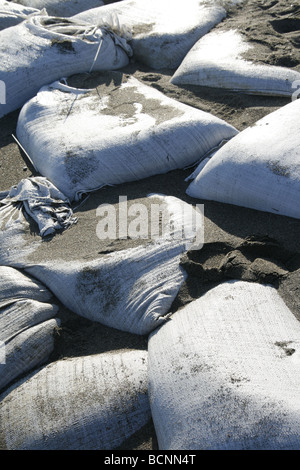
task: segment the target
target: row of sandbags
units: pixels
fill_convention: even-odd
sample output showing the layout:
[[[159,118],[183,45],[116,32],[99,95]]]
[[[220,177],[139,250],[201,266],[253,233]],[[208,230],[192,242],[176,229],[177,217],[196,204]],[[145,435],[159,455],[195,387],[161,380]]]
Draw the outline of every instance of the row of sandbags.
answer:
[[[60,17],[44,2],[46,10],[12,14],[24,20],[12,28],[7,28],[0,32],[0,80],[6,84],[6,104],[1,104],[0,117],[22,106],[25,102],[36,94],[41,87],[64,76],[84,72],[119,69],[127,65],[132,57],[155,69],[179,67],[171,79],[176,84],[197,84],[203,86],[218,87],[253,93],[289,96],[295,92],[295,84],[300,78],[300,73],[295,70],[281,67],[255,64],[243,58],[243,54],[251,47],[238,31],[209,31],[226,17],[226,10],[218,1],[190,0],[188,8],[182,6],[181,0],[172,3],[172,9],[167,1],[123,0],[118,2],[92,8],[91,2],[84,6],[85,10],[77,15]],[[3,20],[4,24],[9,3],[4,1]]]
[[[175,198],[158,196],[149,196],[150,201],[158,204],[167,212],[163,218],[166,230],[166,237],[140,247],[123,250],[87,261],[83,245],[73,254],[74,260],[63,259],[60,250],[56,254],[49,243],[46,251],[42,245],[42,238],[30,233],[30,225],[19,206],[14,203],[2,209],[1,217],[0,320],[0,344],[1,348],[0,371],[0,388],[2,392],[0,400],[0,439],[1,447],[12,449],[106,449],[116,448],[148,422],[151,416],[148,396],[147,365],[147,351],[114,352],[87,357],[80,357],[51,363],[50,356],[55,346],[55,336],[60,324],[58,308],[53,301],[53,293],[68,307],[78,314],[95,321],[123,330],[139,334],[147,334],[167,320],[171,304],[185,278],[185,274],[180,265],[180,254],[186,250],[194,237],[192,222],[189,233],[185,224],[186,240],[177,237],[173,238],[168,226],[168,218],[172,219],[172,229],[180,233],[183,227],[183,221]],[[79,223],[84,234],[91,224],[89,218],[84,226],[79,214]],[[42,250],[37,262],[31,259],[30,255],[38,249]],[[70,236],[69,243],[71,247],[78,234],[74,225],[75,234]],[[33,269],[35,278],[28,274]],[[36,280],[43,278],[44,284]],[[43,365],[50,360],[50,366]],[[162,231],[158,228],[158,238]]]
[[[211,199],[294,217],[299,217],[296,201],[298,196],[297,149],[297,104],[293,103],[275,114],[260,121],[254,129],[248,129],[217,153],[204,170],[205,156],[238,133],[235,129],[212,116],[177,102],[130,77],[116,74],[104,75],[98,86],[88,90],[83,90],[67,85],[67,79],[58,81],[44,87],[23,107],[18,122],[17,135],[37,171],[48,179],[71,200],[79,198],[81,194],[108,185],[132,181],[194,164],[203,161],[191,178],[202,173],[188,189],[188,194],[198,198]],[[26,56],[26,64],[21,61],[19,54],[15,55],[16,69],[6,59],[14,55],[12,50],[3,50],[3,82],[8,84],[6,88],[7,104],[1,105],[2,113],[20,106],[31,95],[37,92],[41,83],[54,77],[86,70],[88,56],[93,69],[119,68],[127,63],[132,52],[127,39],[116,34],[106,26],[100,31],[85,23],[100,14],[103,9],[118,9],[117,13],[122,17],[122,10],[127,0],[81,13],[76,25],[66,19],[35,15],[16,27],[24,30],[20,36],[21,44],[28,33],[28,50],[32,50],[34,62],[30,65],[31,55]],[[217,86],[227,87],[228,70],[240,83],[247,84],[237,89],[249,92],[255,91],[265,93],[281,89],[283,94],[292,92],[298,72],[287,69],[250,64],[239,56],[249,47],[236,31],[219,31],[206,34],[195,47],[202,57],[199,70],[205,71],[204,62],[211,65],[207,84],[211,83],[211,72],[221,79]],[[11,39],[12,29],[8,28],[2,34]],[[209,171],[214,161],[217,165],[216,172]],[[144,11],[135,17],[144,22]],[[223,154],[228,149],[230,156],[223,161]],[[152,6],[153,15],[162,3]],[[14,39],[9,48],[19,48]],[[87,46],[91,55],[81,55]],[[24,88],[24,73],[30,86]],[[222,161],[222,169],[216,160],[219,154]],[[135,16],[133,6],[126,14]],[[94,126],[104,131],[95,135]],[[128,18],[124,16],[124,23],[132,27]],[[284,119],[284,133],[278,131]],[[248,83],[253,79],[256,84],[253,89]],[[182,76],[179,68],[174,77]],[[86,33],[92,41],[86,44]],[[238,71],[244,70],[242,81]],[[118,136],[116,140],[114,129],[118,129]],[[36,48],[40,40],[38,58]],[[236,70],[232,63],[238,64]],[[39,71],[40,66],[45,76]]]
[[[148,351],[117,352],[59,360],[34,372],[15,384],[0,397],[0,441],[3,447],[13,450],[63,450],[113,449],[153,418],[160,450],[298,450],[300,425],[299,366],[300,326],[273,287],[241,281],[230,281],[221,284],[175,313],[169,320],[151,333],[148,343]]]
[[[70,18],[47,15],[43,11],[39,14],[29,15],[27,19],[14,27],[5,29],[0,32],[0,78],[6,85],[6,104],[1,106],[0,117],[22,106],[26,101],[37,93],[40,87],[60,78],[76,73],[104,70],[115,70],[127,65],[132,54],[139,59],[139,54],[131,39],[130,29],[144,30],[141,49],[145,40],[147,47],[141,54],[145,59],[149,57],[153,63],[160,62],[167,66],[166,60],[171,58],[178,65],[195,42],[226,16],[226,10],[215,2],[210,5],[202,0],[192,0],[185,18],[180,15],[180,28],[174,30],[170,18],[168,2],[151,3],[143,1],[130,3],[123,1],[100,7],[95,10],[86,10],[92,14],[90,20],[76,15]],[[160,34],[153,33],[156,45],[153,50],[151,30],[157,23],[160,29]],[[177,15],[182,13],[182,4],[178,0],[172,9]],[[133,16],[131,21],[118,10],[118,3],[123,12],[131,11]],[[164,40],[167,46],[165,53],[163,45]]]
[[[239,133],[235,128],[210,114],[181,103],[142,83],[132,77],[116,72],[109,72],[99,77],[97,87],[85,90],[72,87],[60,82],[56,82],[40,90],[36,97],[25,104],[20,113],[17,126],[17,137],[29,155],[36,170],[48,179],[71,200],[78,200],[82,194],[106,186],[137,180],[200,163],[190,177],[194,181],[187,187],[187,194],[197,199],[218,201],[296,218],[300,217],[299,207],[300,177],[299,154],[299,135],[300,101],[296,100],[269,114],[252,126]],[[95,127],[102,130],[98,133],[94,132]]]
[[[226,284],[190,306],[190,310],[201,314],[194,322],[187,307],[169,319],[168,311],[186,275],[180,267],[180,257],[195,234],[192,230],[183,241],[179,238],[118,252],[92,261],[86,261],[80,254],[71,260],[62,260],[49,255],[38,262],[31,257],[40,247],[40,241],[30,236],[29,225],[20,207],[16,207],[16,196],[23,204],[24,186],[6,195],[6,202],[2,209],[3,242],[1,253],[1,263],[24,269],[45,284],[67,306],[79,314],[111,326],[141,334],[151,334],[148,355],[143,352],[107,355],[58,361],[24,378],[1,396],[0,442],[10,449],[82,448],[115,448],[147,422],[150,416],[150,403],[161,449],[233,448],[237,449],[260,448],[294,449],[298,447],[299,413],[297,394],[298,328],[291,314],[278,297],[274,289],[247,283]],[[65,106],[61,110],[61,129],[70,122],[68,132],[76,129],[69,140],[63,131],[59,134],[59,124],[51,136],[53,145],[57,133],[69,152],[58,156],[60,166],[54,167],[52,179],[64,168],[65,179],[57,186],[70,188],[70,197],[114,182],[108,179],[114,174],[121,183],[127,170],[127,181],[185,166],[202,159],[227,140],[240,137],[235,129],[210,115],[179,106],[130,79],[112,78],[113,86],[106,89],[82,91],[56,82],[42,90],[34,106],[27,104],[18,125],[18,136],[28,150],[34,164],[38,167],[41,144],[36,145],[36,153],[26,142],[40,137],[45,146],[54,125],[51,109],[52,98],[56,109],[60,106],[59,93],[64,93]],[[34,357],[35,363],[27,362],[30,369],[46,359],[53,347],[53,331],[58,324],[52,311],[49,327],[40,329],[44,336],[32,335],[32,323],[27,322],[28,309],[22,309],[23,326],[4,339],[10,348],[6,370],[13,371],[15,352],[28,353],[24,360]],[[118,157],[118,150],[131,146],[126,158],[118,160],[113,172],[108,168],[106,180],[90,180],[102,163],[104,168],[106,151],[83,160],[82,139],[95,124],[103,126],[106,139],[110,125],[118,125],[119,143],[108,139],[96,143],[97,148],[114,149],[109,159]],[[30,190],[25,199],[27,208],[36,207],[36,198]],[[5,312],[4,319],[17,317],[19,303]],[[71,26],[65,22],[58,23],[49,21],[48,26],[60,29]],[[148,149],[150,153],[139,168],[137,158]],[[291,176],[276,161],[273,171]],[[45,356],[38,354],[38,346],[49,343]],[[184,157],[175,151],[179,141],[185,149]],[[20,366],[15,375],[4,374],[6,380],[14,380],[21,372]],[[71,54],[71,45],[63,43],[59,47]],[[77,99],[82,106],[83,114],[76,110]],[[44,137],[42,130],[48,118],[48,129]],[[79,136],[75,148],[70,146],[75,136]],[[280,383],[290,390],[288,394],[283,393]],[[164,162],[159,159],[166,147]],[[191,146],[190,154],[186,150],[187,141]],[[5,243],[9,243],[11,250],[5,251]],[[39,119],[42,125],[34,131]],[[148,379],[151,387],[147,397]],[[150,360],[147,374],[147,355]],[[229,309],[223,310],[227,300]]]
[[[79,223],[86,238],[91,224],[91,215],[96,221],[96,210],[85,220],[78,212],[78,223],[64,233],[67,237],[67,253],[61,252],[61,241],[56,252],[56,237],[47,243],[47,250],[43,245],[42,238],[31,233],[29,221],[25,218],[21,207],[14,203],[1,214],[1,255],[0,280],[1,293],[0,328],[3,333],[1,339],[5,349],[5,362],[0,364],[0,388],[4,389],[0,398],[0,444],[2,448],[15,449],[83,449],[114,449],[147,424],[151,416],[150,404],[148,396],[148,351],[109,352],[92,356],[73,358],[51,362],[50,355],[54,349],[54,334],[60,326],[58,308],[50,304],[53,292],[63,304],[79,314],[94,321],[138,334],[148,334],[168,319],[171,305],[186,276],[180,265],[180,255],[190,247],[195,237],[192,215],[183,211],[189,205],[170,196],[151,195],[147,204],[158,204],[162,211],[161,226],[157,228],[157,240],[152,239],[135,248],[124,249],[96,258],[90,254],[91,247],[87,243],[74,250],[74,242],[77,238]],[[74,260],[68,259],[70,249]],[[37,252],[37,260],[31,256]],[[35,280],[43,278],[44,283]],[[180,235],[184,229],[184,238]]]
[[[57,199],[61,194],[56,188],[51,186],[46,178],[38,177],[23,181],[9,192],[3,200],[0,212],[1,218],[1,264],[24,269],[46,285],[59,299],[64,305],[80,315],[115,328],[139,334],[149,334],[160,322],[165,320],[170,307],[185,277],[180,267],[180,256],[186,249],[186,240],[191,241],[195,234],[192,229],[185,240],[180,239],[167,241],[114,253],[104,258],[99,257],[91,262],[85,262],[83,253],[64,264],[61,263],[61,254],[54,256],[50,249],[48,256],[39,258],[31,258],[41,245],[41,239],[30,236],[30,226],[22,212],[25,206],[26,213],[35,217],[41,235],[54,232],[58,225],[58,213],[63,221],[59,228],[63,228],[73,224],[75,220],[70,221],[70,210],[65,207],[66,200]],[[248,177],[237,195],[240,197],[248,191],[253,201],[256,197],[261,204],[267,204],[268,199],[260,196],[266,188],[269,192],[273,189],[273,198],[268,201],[271,206],[276,199],[285,205],[283,212],[293,206],[297,208],[296,200],[297,183],[292,187],[288,180],[297,178],[297,173],[285,172],[277,159],[283,150],[278,146],[278,154],[274,153],[275,146],[271,147],[276,160],[264,163],[270,176],[275,175],[276,181],[267,186],[268,180],[264,173],[263,185],[259,186],[259,179],[253,163],[253,151],[249,144],[249,167],[253,169],[252,187],[246,184],[251,174],[249,170],[244,174]],[[217,130],[233,130],[226,124],[198,111],[202,119],[212,119],[212,137],[218,137]],[[169,135],[176,135],[176,102],[165,105],[159,98],[156,109],[175,113],[174,124]],[[292,157],[295,146],[297,120],[292,119],[286,128],[290,135],[291,145],[288,157]],[[162,118],[153,105],[154,99],[152,95],[146,96],[144,107],[145,112],[148,98],[150,118]],[[244,133],[240,133],[217,151],[203,171],[213,163],[219,152],[224,153],[227,147],[235,144],[235,139],[240,139]],[[224,169],[219,176],[219,181],[208,185],[208,190],[217,191],[221,186],[221,180],[225,173]],[[131,123],[136,110],[132,105],[133,113],[127,116],[129,126],[120,125],[131,135],[130,125],[136,126],[136,122]],[[76,168],[76,153],[73,157],[74,166],[81,178],[80,183],[85,183],[80,165],[85,168],[81,160]],[[262,127],[263,140],[266,132],[270,132],[272,138],[276,135],[269,119],[266,125],[267,131]],[[282,181],[283,188],[290,189],[290,196],[283,200],[278,182]],[[189,188],[198,188],[198,180],[202,178],[201,164],[200,172]],[[172,213],[173,199],[163,197],[160,201],[166,203]],[[297,101],[281,109],[282,113],[298,107]],[[122,99],[116,97],[115,102],[128,104],[128,92]],[[198,135],[202,127],[208,133],[208,123],[204,120],[199,126]],[[193,132],[194,123],[188,118],[187,131]],[[251,139],[257,147],[257,153],[263,147],[256,138]],[[242,166],[243,160],[238,156],[235,160],[237,166]],[[115,117],[112,106],[105,116]],[[219,135],[219,140],[212,142],[207,150],[222,141]],[[182,219],[177,229],[179,233],[185,223]],[[49,88],[44,91],[49,94],[58,90]],[[83,120],[74,114],[75,120],[80,124]],[[58,135],[53,124],[46,127],[54,130],[54,134]],[[115,171],[116,176],[119,168],[123,169],[119,161]],[[92,190],[96,188],[83,186],[81,190]],[[83,97],[89,96],[90,90],[86,93],[81,89]],[[234,158],[234,153],[231,149],[228,154],[230,158]],[[120,87],[130,87],[127,80]],[[226,166],[226,159],[222,156],[221,164]],[[102,88],[100,93],[105,103],[105,95]],[[146,146],[151,141],[151,137],[144,140]],[[50,211],[51,206],[56,207],[57,213]],[[87,110],[94,110],[96,106],[87,106]],[[242,173],[236,175],[236,182],[241,178]],[[111,295],[115,296],[113,302],[108,302]],[[43,102],[50,103],[52,99],[46,98]],[[135,100],[138,90],[134,90],[133,95]],[[120,76],[109,73],[110,78]],[[281,146],[287,146],[285,142],[280,140]],[[79,227],[84,230],[80,218]],[[115,86],[115,78],[113,91],[119,91]],[[42,114],[41,123],[46,121]],[[121,117],[123,125],[126,116]],[[164,143],[165,133],[160,141]],[[30,125],[36,121],[29,119]],[[137,145],[136,160],[139,155]],[[65,155],[61,163],[67,160]],[[257,206],[261,211],[264,206]],[[145,291],[145,283],[149,287]],[[116,151],[115,159],[119,158]],[[68,131],[72,132],[72,125]],[[134,179],[141,179],[138,175]],[[197,193],[191,195],[198,197]],[[157,155],[161,153],[159,148]]]

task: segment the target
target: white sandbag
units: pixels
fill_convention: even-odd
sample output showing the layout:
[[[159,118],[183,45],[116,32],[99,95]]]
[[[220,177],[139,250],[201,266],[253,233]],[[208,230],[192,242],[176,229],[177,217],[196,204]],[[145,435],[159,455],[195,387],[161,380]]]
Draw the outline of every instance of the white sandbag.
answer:
[[[186,277],[179,265],[182,248],[177,246],[172,249],[168,243],[152,247],[132,249],[110,254],[91,263],[73,262],[62,265],[58,261],[42,265],[38,265],[27,268],[28,272],[41,279],[51,288],[58,299],[72,311],[89,319],[117,329],[143,335],[147,334],[166,320],[166,316],[179,289]]]
[[[157,69],[178,67],[187,53],[197,40],[205,34],[226,16],[226,10],[221,6],[219,0],[190,0],[185,3],[180,0],[151,0],[125,0],[89,10],[74,16],[76,19],[99,24],[119,24],[126,27],[132,34],[131,44],[135,58],[153,68]]]
[[[17,0],[17,3],[30,7],[36,8],[40,10],[44,8],[46,9],[48,14],[52,16],[69,17],[79,13],[86,10],[104,5],[104,2],[101,0],[45,0]]]
[[[29,99],[35,95],[42,86],[66,75],[90,71],[117,69],[127,65],[132,52],[130,47],[125,40],[109,29],[85,24],[67,19],[37,15],[29,18],[16,26],[0,31],[0,79],[5,85],[6,103],[0,106],[0,117],[19,108]]]
[[[5,0],[0,0],[0,30],[2,30],[12,26],[14,26],[25,20],[30,15],[35,14],[39,14],[40,10],[35,8],[27,7],[18,5],[18,4],[13,2],[9,2]],[[46,14],[46,12],[43,13]]]
[[[27,274],[22,272],[19,270],[9,266],[0,266],[0,307],[5,307],[19,300],[26,299],[30,299],[42,302],[48,302],[53,298],[53,294],[41,283]]]
[[[179,267],[180,257],[183,251],[182,247],[176,246],[172,248],[169,243],[121,251],[107,255],[101,259],[90,262],[71,262],[63,264],[58,260],[44,264],[38,264],[25,270],[45,283],[62,303],[74,312],[89,319],[120,330],[142,335],[146,335],[166,320],[166,316],[177,293],[186,276],[183,270]]]
[[[0,309],[0,341],[7,341],[23,331],[45,321],[55,317],[58,311],[58,306],[30,299],[22,299]]]
[[[296,218],[300,218],[300,163],[299,156],[300,134],[300,100],[296,100],[266,116],[251,127],[247,128],[216,152],[199,173],[189,186],[186,192],[192,197],[213,200]]]
[[[15,380],[35,367],[39,366],[48,360],[50,355],[54,349],[54,330],[59,327],[60,323],[59,319],[51,319],[23,331],[12,338],[6,341],[1,342],[2,347],[4,343],[5,357],[5,361],[0,364],[0,389],[5,387]]]
[[[147,334],[165,321],[173,301],[186,277],[184,270],[180,266],[181,255],[187,250],[201,247],[203,243],[203,213],[197,211],[193,206],[173,197],[153,194],[142,201],[138,200],[131,205],[123,202],[113,205],[103,204],[88,212],[86,217],[78,212],[78,223],[59,237],[55,237],[45,244],[42,239],[31,234],[25,224],[23,234],[17,219],[15,232],[12,223],[7,231],[0,232],[0,262],[21,268],[45,284],[66,307],[79,315],[117,329],[138,334]],[[9,235],[14,250],[8,251],[2,248],[2,243]],[[116,243],[120,245],[117,251],[106,250]],[[114,233],[109,229],[114,225],[120,225]],[[141,217],[146,224],[140,231]],[[83,246],[79,241],[84,236]],[[108,223],[108,234],[105,229]]]
[[[107,353],[63,360],[49,365],[9,390],[5,395],[0,397],[0,442],[9,450],[105,450],[114,449],[145,425],[150,420],[150,409],[147,392],[147,351],[134,351]]]
[[[29,155],[37,171],[48,179],[71,200],[80,198],[80,194],[106,186],[138,180],[154,175],[189,166],[200,160],[210,151],[238,133],[236,129],[221,119],[167,97],[157,90],[140,82],[133,77],[117,72],[103,72],[99,78],[99,87],[85,90],[71,87],[59,82],[55,82],[41,89],[35,98],[27,102],[20,112],[17,127],[17,136],[21,144]]]
[[[31,177],[22,180],[8,191],[0,194],[0,206],[10,206],[20,202],[25,212],[38,224],[39,232],[42,237],[53,235],[56,231],[60,231],[65,229],[77,222],[77,218],[73,214],[68,198],[58,190],[53,184],[43,177]],[[1,219],[1,211],[0,216]]]
[[[217,286],[173,315],[170,320],[151,335],[148,343],[149,361],[149,395],[154,423],[160,449],[168,450],[298,450],[300,446],[300,396],[299,392],[300,378],[300,325],[273,287],[239,281],[231,281]]]
[[[288,68],[256,63],[244,58],[246,53],[255,46],[250,45],[237,30],[224,31],[220,30],[211,32],[197,42],[183,60],[181,64],[172,77],[170,81],[174,84],[181,85],[187,84],[228,89],[249,94],[256,94],[284,96],[291,96],[295,91],[294,82],[300,80],[300,72]]]
[[[8,266],[0,266],[0,345],[4,354],[4,360],[0,360],[0,388],[7,386],[11,381],[47,360],[54,348],[53,330],[59,325],[59,320],[54,319],[58,311],[58,307],[52,304],[53,294],[38,281],[18,270]]]

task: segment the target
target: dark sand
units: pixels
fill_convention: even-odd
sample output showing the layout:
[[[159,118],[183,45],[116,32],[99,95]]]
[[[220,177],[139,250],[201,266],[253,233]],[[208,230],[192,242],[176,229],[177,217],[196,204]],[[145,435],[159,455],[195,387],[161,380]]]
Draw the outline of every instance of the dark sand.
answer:
[[[57,254],[61,250],[62,260],[66,254],[66,250],[79,252],[87,259],[112,250],[125,249],[124,241],[119,241],[103,246],[96,236],[96,224],[95,209],[102,203],[116,204],[120,195],[126,195],[128,200],[140,198],[155,192],[176,196],[192,204],[203,203],[205,214],[205,244],[203,250],[186,254],[181,261],[188,273],[187,282],[183,285],[171,310],[176,310],[225,279],[234,278],[274,284],[296,317],[300,320],[299,278],[300,274],[300,220],[214,202],[193,199],[184,194],[188,184],[185,180],[194,169],[188,169],[157,176],[133,183],[106,188],[92,194],[76,211],[79,222],[44,246],[44,256],[50,256],[53,249]],[[294,68],[300,72],[300,25],[300,7],[285,0],[271,1],[250,0],[241,7],[233,8],[227,17],[217,28],[238,28],[256,47],[251,53],[251,60]],[[252,125],[259,119],[290,102],[289,98],[250,96],[221,90],[189,86],[179,87],[169,83],[173,70],[151,70],[138,63],[133,63],[121,71],[132,74],[138,79],[177,100],[220,117],[240,130]],[[67,357],[100,353],[107,351],[130,349],[147,349],[147,338],[113,329],[80,317],[61,306],[59,315],[62,321],[61,328],[56,337],[56,348],[50,359],[52,361]],[[24,178],[35,175],[34,169],[13,139],[19,110],[0,120],[0,190],[6,190]],[[154,426],[152,422],[122,445],[121,449],[157,449]]]

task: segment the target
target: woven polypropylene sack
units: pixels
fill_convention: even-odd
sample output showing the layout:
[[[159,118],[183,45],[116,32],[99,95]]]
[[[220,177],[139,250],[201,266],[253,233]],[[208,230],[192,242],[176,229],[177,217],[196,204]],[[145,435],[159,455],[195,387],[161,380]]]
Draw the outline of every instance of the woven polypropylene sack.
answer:
[[[0,81],[5,84],[5,99],[1,100],[0,117],[5,115],[21,107],[26,101],[34,96],[42,86],[67,75],[77,73],[101,70],[113,70],[123,67],[128,64],[131,50],[125,39],[120,37],[108,28],[100,28],[67,19],[40,15],[35,15],[17,25],[0,32]]]
[[[291,96],[295,91],[295,83],[300,81],[300,72],[286,67],[273,66],[265,64],[253,62],[244,58],[244,54],[255,46],[252,46],[244,40],[241,34],[237,30],[221,31],[213,31],[201,38],[193,47],[186,56],[179,67],[171,78],[171,82],[178,85],[194,85],[221,88],[251,94],[256,94],[280,96]]]
[[[299,323],[273,287],[240,281],[231,281],[217,286],[173,315],[168,322],[151,334],[148,345],[149,357],[149,394],[153,419],[160,450],[298,450],[300,446],[299,436],[300,426],[299,368],[300,364],[300,328]]]
[[[187,53],[197,40],[205,34],[218,23],[226,17],[226,10],[221,6],[219,0],[190,0],[185,3],[180,0],[173,0],[171,4],[168,0],[122,0],[102,7],[88,10],[73,17],[77,19],[91,22],[95,21],[100,24],[109,24],[117,28],[122,28],[128,30],[132,37],[131,44],[136,59],[155,69],[170,68],[177,68]]]
[[[217,151],[201,170],[195,172],[195,178],[187,189],[187,194],[196,198],[207,199],[287,216],[295,218],[300,218],[300,208],[299,204],[300,192],[300,165],[299,161],[300,129],[300,100],[296,100],[259,120],[254,126],[246,129]]]
[[[48,359],[54,348],[54,331],[59,325],[59,320],[55,318],[59,307],[53,303],[53,294],[42,284],[26,274],[16,269],[6,266],[0,266],[0,382],[0,390],[33,368],[39,366]]]
[[[121,445],[123,441],[142,428],[150,420],[150,409],[147,391],[147,351],[134,351],[106,353],[66,359],[51,364],[17,384],[0,397],[0,441],[5,448],[12,450],[106,450],[113,449]]]
[[[81,194],[105,186],[138,180],[154,175],[189,166],[199,161],[211,150],[238,133],[235,128],[217,117],[167,97],[162,93],[130,76],[116,72],[104,72],[99,79],[99,87],[85,90],[71,87],[59,82],[54,83],[41,89],[36,97],[26,103],[19,116],[17,127],[17,137],[31,159],[38,172],[47,178],[71,200],[79,198]]]

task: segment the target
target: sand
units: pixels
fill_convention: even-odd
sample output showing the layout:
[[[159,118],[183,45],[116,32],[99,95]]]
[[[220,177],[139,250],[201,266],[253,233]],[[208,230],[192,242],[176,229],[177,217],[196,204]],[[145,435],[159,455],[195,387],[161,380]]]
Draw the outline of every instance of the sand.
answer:
[[[205,243],[203,251],[186,253],[181,262],[188,274],[188,279],[182,287],[172,307],[172,312],[179,309],[225,279],[249,276],[245,269],[241,269],[240,258],[245,257],[248,266],[255,264],[255,269],[251,270],[252,282],[268,282],[276,286],[287,304],[299,321],[300,315],[299,277],[300,273],[300,220],[214,202],[193,199],[184,194],[189,182],[184,180],[193,172],[191,168],[153,177],[137,182],[102,189],[94,193],[75,211],[81,222],[57,236],[44,248],[50,257],[52,249],[64,258],[66,250],[81,252],[90,259],[99,254],[128,247],[128,241],[119,240],[103,246],[96,236],[96,226],[95,209],[102,203],[116,204],[120,195],[126,195],[129,200],[144,198],[147,194],[156,192],[178,197],[191,204],[204,204],[205,224]],[[241,7],[232,8],[227,17],[216,29],[236,28],[256,46],[249,59],[259,62],[290,67],[300,72],[300,25],[300,7],[285,0],[271,1],[249,0]],[[290,98],[283,98],[245,95],[218,89],[188,86],[179,87],[168,82],[175,70],[152,70],[136,62],[121,70],[126,73],[133,74],[136,78],[175,99],[196,108],[209,112],[233,125],[240,131],[254,124],[257,120],[290,102]],[[53,361],[64,358],[118,350],[147,348],[147,337],[122,332],[82,318],[60,305],[61,328],[57,333],[55,351],[48,361]],[[8,189],[22,179],[36,174],[26,156],[13,139],[19,110],[0,120],[0,191]],[[141,431],[122,444],[121,450],[146,450],[157,449],[154,423],[150,422]],[[232,250],[235,254],[235,262],[220,272],[220,265],[226,263],[226,257]],[[89,234],[79,228],[86,227],[89,222]]]

